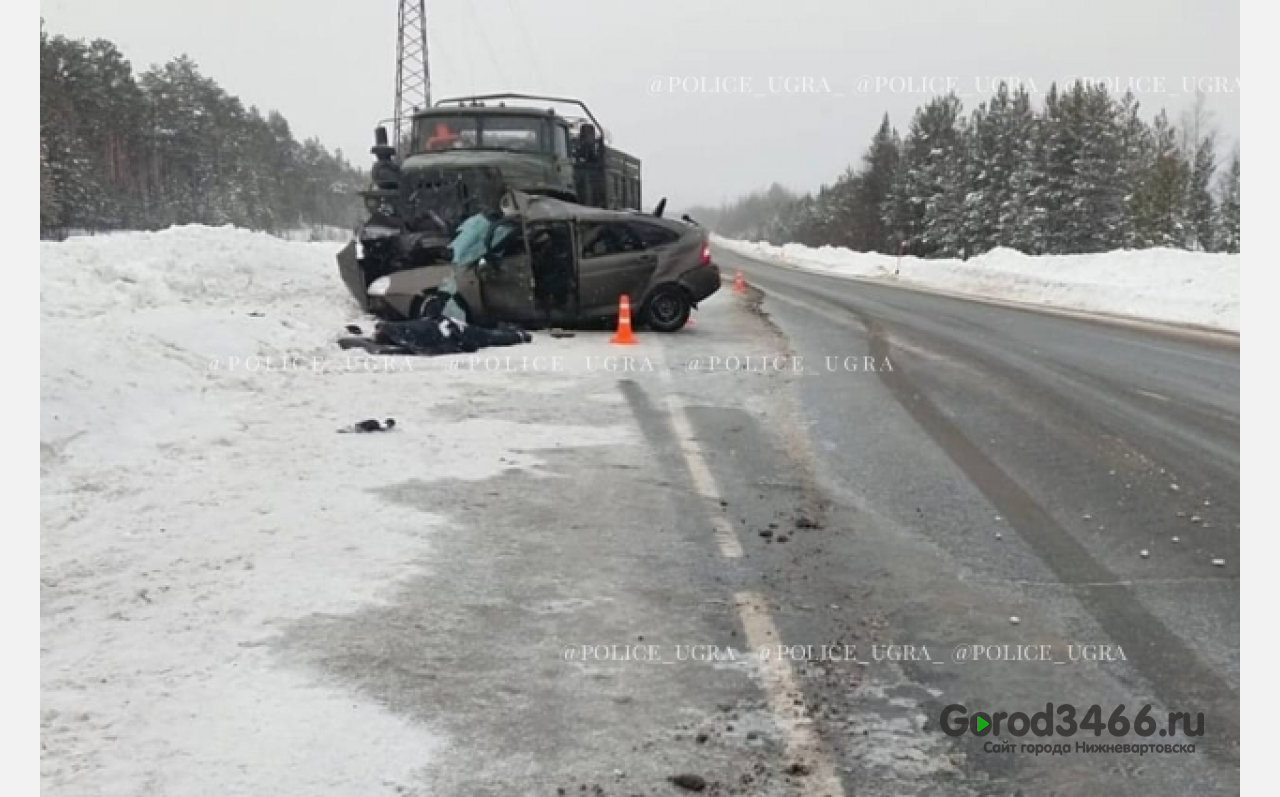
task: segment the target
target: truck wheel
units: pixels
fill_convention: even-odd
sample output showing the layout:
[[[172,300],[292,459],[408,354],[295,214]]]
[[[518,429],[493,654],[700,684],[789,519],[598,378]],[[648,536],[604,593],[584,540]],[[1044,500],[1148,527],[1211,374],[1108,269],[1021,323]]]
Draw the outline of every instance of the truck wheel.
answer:
[[[643,316],[647,326],[656,331],[663,332],[675,332],[684,327],[691,313],[691,303],[688,296],[684,290],[674,285],[666,285],[656,289],[646,303]]]

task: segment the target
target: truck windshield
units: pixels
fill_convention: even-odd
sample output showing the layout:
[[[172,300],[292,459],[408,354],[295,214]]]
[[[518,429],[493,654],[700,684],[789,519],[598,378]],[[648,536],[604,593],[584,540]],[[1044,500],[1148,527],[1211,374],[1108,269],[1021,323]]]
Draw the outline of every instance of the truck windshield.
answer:
[[[538,153],[553,153],[552,125],[548,120],[527,116],[505,116],[452,114],[421,117],[415,120],[412,152],[416,153],[463,149],[497,149]]]

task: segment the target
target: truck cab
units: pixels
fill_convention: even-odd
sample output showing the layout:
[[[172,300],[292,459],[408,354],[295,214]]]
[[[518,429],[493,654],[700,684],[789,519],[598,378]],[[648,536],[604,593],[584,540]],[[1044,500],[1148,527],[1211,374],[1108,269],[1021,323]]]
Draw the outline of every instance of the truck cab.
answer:
[[[593,113],[579,100],[518,94],[497,94],[446,99],[413,115],[407,138],[391,145],[384,127],[376,131],[371,187],[362,193],[370,216],[357,232],[357,240],[338,257],[344,280],[359,296],[375,278],[401,270],[451,262],[450,242],[461,224],[476,214],[494,212],[508,189],[598,208],[616,210],[639,210],[643,202],[639,160],[611,146]],[[577,113],[558,113],[556,105],[576,109]]]

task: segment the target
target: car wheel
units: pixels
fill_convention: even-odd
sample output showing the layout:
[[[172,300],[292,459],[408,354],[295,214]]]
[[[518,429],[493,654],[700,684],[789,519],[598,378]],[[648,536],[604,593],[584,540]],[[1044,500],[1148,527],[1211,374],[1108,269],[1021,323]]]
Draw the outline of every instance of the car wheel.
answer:
[[[651,329],[661,332],[675,332],[684,327],[688,320],[691,312],[691,303],[685,291],[674,285],[659,287],[649,298],[645,306],[644,320]]]
[[[415,297],[410,306],[410,319],[439,317],[442,313],[447,300],[445,296],[436,291],[432,290]]]

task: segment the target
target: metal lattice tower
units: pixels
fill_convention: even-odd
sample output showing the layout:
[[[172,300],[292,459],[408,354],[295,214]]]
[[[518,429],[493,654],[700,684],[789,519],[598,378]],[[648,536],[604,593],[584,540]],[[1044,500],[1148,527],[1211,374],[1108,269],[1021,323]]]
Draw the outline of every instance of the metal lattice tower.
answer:
[[[425,0],[399,0],[395,111],[393,128],[395,136],[392,142],[399,149],[408,140],[410,123],[415,110],[429,107],[431,98],[426,29]]]

